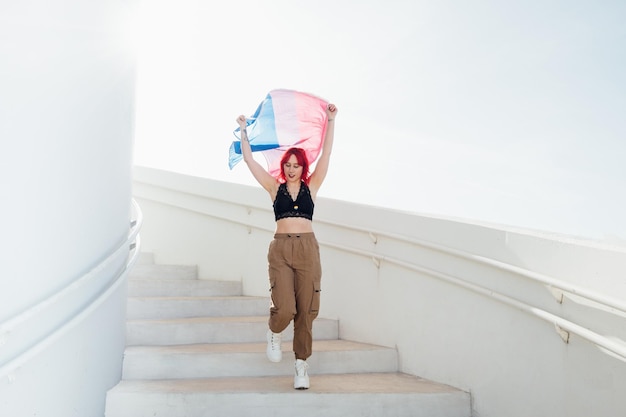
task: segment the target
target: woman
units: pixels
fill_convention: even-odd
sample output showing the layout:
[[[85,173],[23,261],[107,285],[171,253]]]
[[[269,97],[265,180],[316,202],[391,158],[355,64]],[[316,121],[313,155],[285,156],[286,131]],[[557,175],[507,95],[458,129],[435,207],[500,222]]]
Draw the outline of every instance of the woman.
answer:
[[[312,322],[318,315],[320,300],[321,267],[318,243],[313,232],[312,221],[315,198],[328,170],[334,135],[334,121],[338,111],[335,105],[328,104],[326,110],[328,122],[323,146],[314,171],[309,174],[309,162],[304,151],[299,148],[292,148],[287,150],[281,160],[281,172],[278,178],[272,177],[253,157],[246,130],[246,119],[243,115],[236,118],[241,130],[241,148],[244,161],[257,181],[269,194],[274,206],[276,225],[274,239],[270,244],[268,255],[270,288],[272,305],[270,309],[269,328],[267,334],[267,356],[270,361],[278,362],[282,359],[281,342],[281,333],[293,319],[294,323],[293,348],[296,360],[295,366],[294,389],[309,389],[308,365],[306,361],[312,352]]]

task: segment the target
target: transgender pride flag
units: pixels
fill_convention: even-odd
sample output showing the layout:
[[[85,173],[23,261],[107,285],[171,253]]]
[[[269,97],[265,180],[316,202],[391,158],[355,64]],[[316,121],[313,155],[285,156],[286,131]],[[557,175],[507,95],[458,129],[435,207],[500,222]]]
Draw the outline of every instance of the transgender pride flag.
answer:
[[[316,160],[321,150],[327,124],[326,108],[329,102],[307,93],[283,89],[271,90],[261,103],[252,117],[247,118],[247,133],[252,151],[262,153],[268,163],[268,172],[276,178],[281,173],[280,161],[284,152],[291,147],[299,147],[305,151],[310,165]],[[229,167],[231,171],[235,165],[242,160],[239,126],[233,133],[237,139],[231,144],[229,152]]]

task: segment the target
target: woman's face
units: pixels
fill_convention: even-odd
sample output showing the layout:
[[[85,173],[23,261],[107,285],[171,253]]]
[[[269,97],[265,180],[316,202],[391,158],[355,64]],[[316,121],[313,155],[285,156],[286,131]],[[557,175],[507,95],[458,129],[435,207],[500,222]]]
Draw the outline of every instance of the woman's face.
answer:
[[[285,177],[288,181],[300,181],[302,175],[303,167],[299,164],[295,155],[291,155],[287,161],[283,166]]]

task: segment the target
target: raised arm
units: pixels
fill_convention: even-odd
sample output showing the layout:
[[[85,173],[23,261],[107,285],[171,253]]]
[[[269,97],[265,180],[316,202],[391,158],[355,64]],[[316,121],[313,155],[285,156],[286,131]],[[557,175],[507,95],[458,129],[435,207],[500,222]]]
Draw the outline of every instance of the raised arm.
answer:
[[[247,127],[245,115],[241,115],[236,119],[240,127],[241,135],[241,148],[244,161],[255,178],[260,185],[269,192],[271,197],[275,196],[278,185],[278,181],[265,170],[253,157],[251,147],[248,138],[246,128]]]
[[[329,163],[333,145],[335,121],[338,111],[337,107],[333,104],[328,104],[326,109],[327,119],[327,128],[321,153],[316,165],[314,172],[310,175],[309,186],[314,199],[325,178],[328,171]]]

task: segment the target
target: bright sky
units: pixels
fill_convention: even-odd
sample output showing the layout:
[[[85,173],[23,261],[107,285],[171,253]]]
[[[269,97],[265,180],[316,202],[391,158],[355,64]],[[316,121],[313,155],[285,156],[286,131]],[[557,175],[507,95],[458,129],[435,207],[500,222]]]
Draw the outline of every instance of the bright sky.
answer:
[[[141,10],[135,163],[225,181],[257,185],[243,163],[228,170],[228,151],[239,114],[251,115],[270,89],[287,88],[313,93],[335,103],[339,109],[331,168],[319,196],[439,216],[457,217],[608,240],[626,239],[626,162],[626,3],[622,0],[473,0],[396,0],[382,1],[360,0],[246,0],[218,3],[199,0],[145,0]]]

